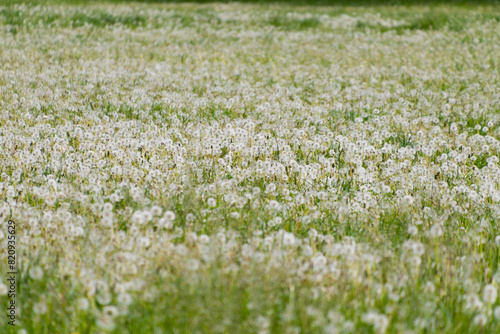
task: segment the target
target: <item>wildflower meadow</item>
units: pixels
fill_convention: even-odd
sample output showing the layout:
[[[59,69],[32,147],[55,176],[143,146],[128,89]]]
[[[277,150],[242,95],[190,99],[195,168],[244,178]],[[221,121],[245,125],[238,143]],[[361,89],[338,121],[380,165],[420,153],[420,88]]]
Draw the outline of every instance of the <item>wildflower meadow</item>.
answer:
[[[169,2],[3,0],[0,9],[0,334],[102,333],[129,334],[205,333],[262,334],[500,333],[500,7],[496,1],[459,3],[446,1],[396,4],[262,2]]]

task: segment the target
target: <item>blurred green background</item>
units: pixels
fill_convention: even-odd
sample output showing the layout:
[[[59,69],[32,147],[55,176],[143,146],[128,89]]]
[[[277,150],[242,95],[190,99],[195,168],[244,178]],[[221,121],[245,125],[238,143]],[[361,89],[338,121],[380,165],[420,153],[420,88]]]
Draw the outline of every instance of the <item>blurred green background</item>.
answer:
[[[31,4],[42,4],[46,3],[57,4],[74,4],[119,3],[199,3],[226,3],[237,2],[242,3],[265,4],[290,5],[298,5],[305,6],[309,5],[320,6],[355,6],[400,5],[404,6],[423,5],[429,6],[436,5],[452,5],[469,6],[500,5],[500,0],[240,0],[236,1],[232,0],[146,0],[1,0],[0,5],[4,5],[20,3]]]

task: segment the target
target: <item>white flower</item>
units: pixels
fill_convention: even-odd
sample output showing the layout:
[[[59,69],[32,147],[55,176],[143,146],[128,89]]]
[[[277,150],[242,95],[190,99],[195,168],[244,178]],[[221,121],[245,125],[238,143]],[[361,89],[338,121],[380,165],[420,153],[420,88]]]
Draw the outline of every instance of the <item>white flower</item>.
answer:
[[[269,207],[274,210],[278,210],[280,207],[280,206],[279,202],[275,200],[271,200],[269,203]]]
[[[152,212],[147,211],[143,211],[142,214],[144,223],[145,221],[146,223],[151,221],[153,217],[154,216],[150,213]]]
[[[267,193],[271,193],[275,191],[276,189],[276,185],[273,183],[271,183],[267,185],[266,190],[265,192]]]
[[[149,247],[150,243],[150,239],[147,237],[140,237],[137,242],[138,245],[144,248],[145,248]]]
[[[500,320],[500,306],[499,306],[495,307],[495,308],[493,312],[493,316],[494,314],[495,319]]]
[[[39,314],[43,315],[43,314],[47,313],[47,307],[45,303],[35,303],[33,307],[33,311],[35,314]]]
[[[294,245],[295,243],[295,238],[293,234],[294,233],[285,232],[283,236],[283,245],[287,246]]]
[[[210,242],[210,237],[204,234],[199,236],[198,241],[203,244],[206,244]]]
[[[127,306],[131,304],[132,302],[132,298],[129,294],[125,293],[120,293],[117,298],[117,302],[121,305]]]
[[[0,296],[5,295],[6,295],[8,291],[8,287],[5,284],[1,283],[0,284]]]
[[[389,323],[389,320],[387,316],[373,311],[367,312],[369,313],[364,314],[362,320],[366,323],[373,325],[374,328],[377,333],[385,333],[386,330]]]
[[[135,211],[131,218],[132,223],[141,225],[145,223],[144,218],[141,211]]]
[[[151,208],[151,212],[153,216],[160,216],[162,213],[162,208],[158,206],[154,206]]]
[[[307,215],[306,215],[302,217],[302,223],[306,225],[310,223],[311,221],[311,217]]]
[[[484,288],[483,293],[483,298],[484,302],[489,303],[487,304],[492,304],[497,300],[498,292],[495,286],[491,284],[487,284]]]
[[[402,199],[402,203],[405,205],[412,205],[414,201],[414,198],[413,197],[409,195],[405,195]]]
[[[217,204],[217,203],[216,199],[212,198],[209,198],[207,201],[208,206],[212,208],[216,206]]]
[[[443,235],[443,231],[441,225],[437,223],[433,225],[432,225],[429,231],[430,235],[432,238],[436,238],[441,236]]]
[[[117,175],[118,176],[122,174],[122,170],[121,166],[115,166],[111,168],[111,172],[113,175]]]
[[[487,324],[488,320],[488,319],[485,314],[481,313],[481,314],[476,315],[473,320],[475,325],[477,325],[481,327],[483,327]]]
[[[418,232],[418,228],[412,225],[408,228],[408,234],[412,236],[415,236]]]
[[[195,271],[199,269],[200,264],[198,260],[195,259],[191,259],[186,262],[186,267],[188,270]]]
[[[114,306],[105,306],[103,309],[102,313],[103,313],[105,317],[114,318],[119,314],[119,313],[118,309]]]
[[[108,292],[102,292],[104,293],[99,293],[96,298],[97,301],[102,305],[106,305],[110,303],[112,298],[111,294]]]
[[[40,280],[42,279],[44,274],[42,269],[40,267],[36,266],[30,268],[29,273],[30,277],[34,280]]]
[[[78,309],[83,310],[87,310],[89,308],[90,304],[87,298],[81,298],[77,300],[77,305]]]
[[[496,245],[500,245],[500,235],[499,235],[495,237],[495,243]]]
[[[163,217],[169,222],[174,221],[176,216],[174,212],[170,211],[166,211]],[[189,214],[188,215],[189,217]]]
[[[97,326],[102,329],[104,330],[111,331],[116,327],[112,318],[108,316],[101,316],[96,322]]]

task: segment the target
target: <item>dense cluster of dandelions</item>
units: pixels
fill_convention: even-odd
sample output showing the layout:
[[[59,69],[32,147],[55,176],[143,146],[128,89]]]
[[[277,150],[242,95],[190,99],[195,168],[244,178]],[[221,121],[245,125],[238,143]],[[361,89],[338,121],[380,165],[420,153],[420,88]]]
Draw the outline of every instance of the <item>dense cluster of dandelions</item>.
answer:
[[[212,275],[246,281],[255,292],[276,280],[289,301],[279,313],[259,299],[242,306],[248,311],[247,325],[251,332],[300,332],[348,333],[372,329],[375,333],[438,331],[458,319],[465,330],[499,329],[500,315],[498,258],[500,245],[499,84],[500,24],[493,20],[471,20],[463,30],[413,30],[400,33],[389,29],[406,23],[372,14],[326,15],[293,13],[283,16],[290,29],[270,25],[273,13],[257,8],[226,5],[191,14],[181,7],[145,7],[138,13],[146,18],[146,25],[132,28],[123,23],[98,28],[89,23],[64,27],[63,18],[82,12],[92,16],[97,9],[118,16],[132,14],[126,7],[15,7],[26,15],[27,26],[11,34],[12,25],[0,25],[2,42],[9,52],[0,53],[0,220],[16,220],[19,258],[26,277],[24,286],[47,286],[56,276],[67,288],[50,287],[22,301],[22,325],[33,328],[48,312],[57,317],[57,299],[73,290],[64,307],[70,316],[89,314],[101,332],[115,330],[135,303],[155,303],[164,294],[184,296],[182,289],[175,290],[177,280],[196,289],[203,289]],[[50,24],[37,24],[49,11],[61,16]],[[211,329],[222,333],[232,321],[228,318]],[[316,22],[316,27],[299,29],[292,22]],[[300,305],[291,301],[299,289],[304,297]],[[360,29],[360,22],[388,30]],[[0,299],[6,296],[7,286],[0,282]],[[444,315],[450,306],[455,315]]]

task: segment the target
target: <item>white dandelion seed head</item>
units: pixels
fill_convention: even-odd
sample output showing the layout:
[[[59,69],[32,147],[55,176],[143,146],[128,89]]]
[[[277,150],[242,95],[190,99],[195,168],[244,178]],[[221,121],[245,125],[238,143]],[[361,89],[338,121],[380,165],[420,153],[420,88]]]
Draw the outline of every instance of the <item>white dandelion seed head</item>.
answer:
[[[483,300],[485,303],[492,304],[497,300],[498,293],[497,289],[494,285],[490,284],[488,284],[484,287],[483,294]]]
[[[40,280],[43,278],[44,274],[43,269],[37,266],[34,266],[29,269],[29,276],[34,280]]]
[[[210,208],[214,208],[217,204],[217,203],[216,199],[212,198],[209,198],[207,201],[207,203]]]

